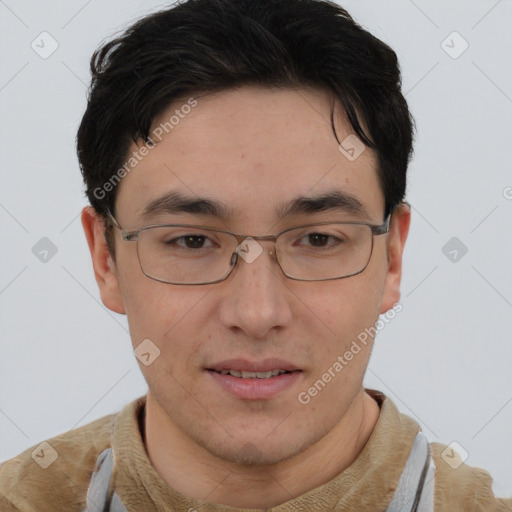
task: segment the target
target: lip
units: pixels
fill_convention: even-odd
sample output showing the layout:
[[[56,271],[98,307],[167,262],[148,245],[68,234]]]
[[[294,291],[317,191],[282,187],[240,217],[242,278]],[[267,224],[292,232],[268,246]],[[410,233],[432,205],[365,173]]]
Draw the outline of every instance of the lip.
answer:
[[[231,359],[222,361],[206,367],[207,370],[213,370],[217,372],[224,370],[236,370],[240,371],[263,372],[281,369],[293,372],[300,370],[299,368],[289,362],[280,359],[272,358],[267,358],[267,359],[257,362],[244,359]]]
[[[282,374],[277,376],[264,379],[235,377],[230,375],[224,375],[212,369],[205,369],[205,372],[212,377],[213,381],[221,387],[226,392],[240,399],[247,400],[268,400],[289,389],[301,378],[302,370],[290,370],[290,373]],[[266,371],[264,370],[253,370],[247,369],[244,371]],[[259,368],[263,367],[260,363]]]

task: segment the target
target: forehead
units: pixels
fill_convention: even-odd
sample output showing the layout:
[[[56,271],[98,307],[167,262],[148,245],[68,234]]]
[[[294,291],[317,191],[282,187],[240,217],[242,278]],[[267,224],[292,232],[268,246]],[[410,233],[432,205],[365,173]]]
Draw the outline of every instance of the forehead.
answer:
[[[167,193],[178,193],[183,196],[209,198],[226,207],[222,212],[233,217],[231,222],[257,225],[273,223],[287,210],[286,205],[299,197],[315,197],[335,191],[354,197],[361,203],[371,219],[381,222],[384,209],[384,198],[377,179],[377,157],[368,147],[355,159],[349,159],[339,148],[330,123],[331,99],[326,92],[315,89],[272,89],[256,87],[245,87],[176,102],[162,113],[153,124],[152,133],[157,144],[142,157],[136,145],[132,145],[128,158],[138,151],[138,162],[120,183],[116,203],[116,211],[120,219],[135,223],[147,209],[147,205]],[[354,136],[339,106],[335,110],[336,130],[340,141]]]

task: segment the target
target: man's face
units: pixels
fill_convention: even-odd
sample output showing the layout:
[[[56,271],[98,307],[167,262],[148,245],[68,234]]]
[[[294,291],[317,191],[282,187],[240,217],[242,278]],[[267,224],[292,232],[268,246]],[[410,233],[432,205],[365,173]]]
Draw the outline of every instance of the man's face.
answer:
[[[349,349],[353,341],[397,301],[400,269],[394,257],[389,264],[386,255],[386,239],[395,235],[391,233],[374,237],[374,251],[368,266],[360,275],[329,281],[306,282],[287,279],[278,267],[272,242],[260,242],[264,252],[251,263],[240,258],[230,277],[221,283],[194,286],[165,284],[146,277],[140,269],[135,242],[124,242],[116,231],[116,266],[119,291],[101,294],[108,307],[127,314],[134,349],[146,338],[157,346],[161,354],[148,366],[140,365],[151,395],[168,421],[169,428],[181,433],[212,454],[229,461],[244,463],[281,461],[307,449],[337,426],[360,393],[372,343],[367,343],[306,405],[298,399]],[[339,149],[330,127],[330,100],[326,93],[316,90],[276,90],[249,87],[197,98],[197,103],[121,182],[116,202],[116,218],[124,229],[136,229],[145,225],[178,223],[210,226],[252,236],[275,234],[289,227],[325,221],[368,221],[374,224],[383,223],[384,197],[378,183],[376,155],[368,148],[352,162]],[[146,205],[156,198],[175,191],[192,199],[207,198],[233,211],[225,220],[204,213],[162,212],[147,219],[141,216]],[[352,195],[362,203],[368,218],[336,208],[279,218],[278,209],[301,196],[314,198],[332,191]],[[287,366],[297,369],[273,388],[254,379],[254,394],[244,381],[238,388],[233,376],[223,377],[211,369],[225,366],[227,360],[233,366],[267,365],[269,370]],[[340,142],[352,132],[338,114],[337,131]],[[168,120],[181,105],[172,105],[152,126]]]

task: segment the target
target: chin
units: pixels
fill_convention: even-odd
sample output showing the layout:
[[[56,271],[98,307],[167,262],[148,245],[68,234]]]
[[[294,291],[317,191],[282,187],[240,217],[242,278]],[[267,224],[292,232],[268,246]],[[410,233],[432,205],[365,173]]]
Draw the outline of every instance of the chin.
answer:
[[[280,463],[296,456],[307,449],[319,439],[309,436],[304,433],[300,434],[298,429],[281,433],[273,432],[274,435],[270,438],[271,429],[256,433],[245,430],[236,430],[231,430],[231,436],[220,435],[217,439],[213,437],[204,437],[195,431],[195,442],[216,458],[229,463],[248,467],[253,466],[268,466]],[[321,432],[317,437],[322,438]]]
[[[262,441],[248,442],[236,449],[233,445],[228,446],[218,447],[209,450],[213,455],[227,462],[248,467],[252,466],[273,465],[281,462],[292,457],[297,454],[299,450],[292,450],[288,442],[282,441],[286,445],[280,450],[273,446],[269,446],[269,444],[263,440]]]

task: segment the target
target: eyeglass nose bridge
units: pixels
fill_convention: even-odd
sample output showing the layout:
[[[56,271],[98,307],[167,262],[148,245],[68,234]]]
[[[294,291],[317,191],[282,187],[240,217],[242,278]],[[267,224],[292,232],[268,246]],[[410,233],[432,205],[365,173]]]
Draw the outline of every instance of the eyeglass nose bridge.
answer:
[[[232,254],[230,262],[230,265],[233,269],[236,264],[238,260],[238,257],[243,250],[243,245],[247,240],[262,241],[270,241],[274,242],[273,249],[268,252],[271,256],[275,251],[277,254],[276,243],[279,235],[252,236],[250,235],[233,235],[237,238],[238,245],[236,249]],[[244,260],[247,259],[243,257]]]

